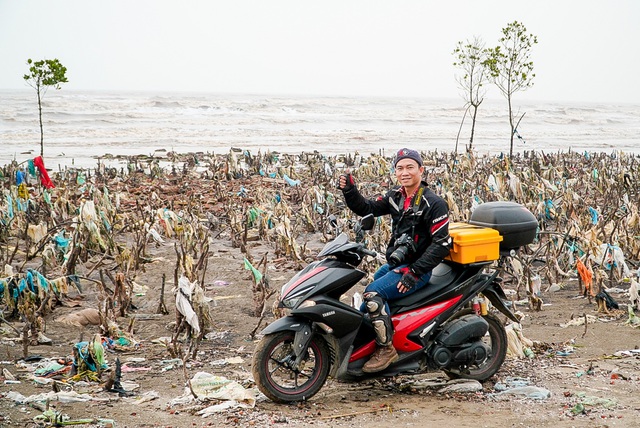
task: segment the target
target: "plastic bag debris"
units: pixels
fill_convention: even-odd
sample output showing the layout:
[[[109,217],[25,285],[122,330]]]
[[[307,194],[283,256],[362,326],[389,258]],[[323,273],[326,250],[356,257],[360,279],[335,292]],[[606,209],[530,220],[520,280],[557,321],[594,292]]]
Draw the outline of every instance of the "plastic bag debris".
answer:
[[[630,277],[630,271],[627,264],[626,265],[624,254],[621,248],[615,245],[612,245],[605,243],[595,248],[590,258],[594,262],[608,270],[610,270],[615,267],[622,276],[626,277]]]
[[[628,319],[625,323],[626,324],[632,325],[634,327],[640,327],[640,317],[639,317],[635,315],[633,307],[631,305],[627,305],[629,318]]]
[[[504,381],[498,382],[494,385],[494,389],[498,392],[490,395],[495,396],[521,396],[526,398],[543,400],[551,397],[551,392],[544,388],[530,385],[529,379],[516,377],[507,377]]]
[[[212,375],[206,372],[197,372],[190,381],[192,390],[199,398],[229,400],[234,400],[246,404],[250,407],[254,407],[256,399],[255,394],[247,390],[238,383],[223,377]]]
[[[566,323],[562,324],[561,323],[559,327],[566,328],[570,326],[580,326],[585,324],[585,316],[579,316],[577,317],[572,319]],[[586,322],[589,324],[595,323],[597,321],[597,317],[592,315],[587,314],[586,317]]]
[[[359,310],[362,305],[363,301],[363,297],[362,296],[359,292],[355,292],[352,297],[352,307]]]
[[[29,396],[25,396],[17,392],[11,391],[5,397],[19,404],[26,404],[36,402],[44,403],[48,401],[53,402],[69,403],[76,402],[99,401],[109,401],[109,398],[99,398],[86,394],[81,394],[75,391],[56,392],[52,391],[45,393],[37,394]]]
[[[605,302],[607,310],[608,309],[619,309],[619,306],[617,302],[610,295],[606,290],[602,290],[594,297],[596,297],[596,301],[601,300]]]
[[[632,277],[630,281],[629,296],[630,306],[635,306],[636,309],[640,310],[640,284],[633,278]]]
[[[584,406],[601,407],[607,409],[609,409],[617,406],[618,403],[616,399],[603,398],[594,396],[589,396],[584,392],[577,392],[576,395],[580,400],[579,404],[581,404]]]
[[[99,334],[96,334],[93,340],[89,342],[79,342],[75,344],[73,349],[74,359],[74,366],[79,374],[80,373],[88,370],[92,372],[100,372],[108,367],[104,356],[105,352],[104,346],[102,344],[102,340]]]
[[[628,350],[618,351],[613,354],[613,356],[618,358],[635,357],[640,357],[640,349],[630,349],[632,350]]]
[[[190,300],[198,281],[192,283],[184,276],[180,276],[178,283],[178,290],[176,294],[176,309],[184,316],[186,321],[192,328],[197,335],[200,331],[199,319],[191,304]]]
[[[505,327],[507,335],[508,342],[507,355],[513,358],[522,358],[526,357],[531,358],[534,356],[532,349],[534,343],[523,335],[521,325],[518,323],[511,323]]]
[[[200,414],[204,417],[216,412],[232,407],[238,407],[251,408],[255,407],[256,399],[256,392],[246,389],[237,382],[224,377],[218,376],[205,372],[198,372],[191,378],[190,383],[191,390],[200,400],[207,399],[214,399],[227,401],[231,402],[223,406],[213,406],[202,410]],[[183,395],[170,401],[170,406],[189,403],[194,399],[188,386],[186,387]]]

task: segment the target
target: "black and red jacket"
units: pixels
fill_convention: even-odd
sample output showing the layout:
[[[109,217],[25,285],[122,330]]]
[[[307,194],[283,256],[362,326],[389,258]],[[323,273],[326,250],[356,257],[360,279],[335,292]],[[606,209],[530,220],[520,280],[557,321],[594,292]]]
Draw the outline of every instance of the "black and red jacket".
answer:
[[[423,180],[419,188],[414,195],[408,209],[404,209],[406,196],[401,186],[397,186],[387,192],[383,197],[376,199],[367,199],[362,196],[355,185],[343,192],[347,206],[355,213],[360,216],[372,214],[376,217],[389,214],[392,219],[392,236],[386,251],[387,260],[396,247],[394,242],[405,233],[412,237],[416,245],[416,251],[408,254],[404,262],[409,264],[412,271],[418,275],[428,273],[448,255],[452,241],[449,235],[449,209],[446,201],[429,189]]]

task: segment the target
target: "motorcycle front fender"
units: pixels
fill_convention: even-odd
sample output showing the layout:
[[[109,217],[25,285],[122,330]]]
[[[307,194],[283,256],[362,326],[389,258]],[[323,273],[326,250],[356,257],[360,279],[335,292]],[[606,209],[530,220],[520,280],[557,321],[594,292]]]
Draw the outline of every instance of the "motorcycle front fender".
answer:
[[[296,356],[294,364],[297,368],[299,366],[306,353],[307,348],[313,336],[312,326],[308,321],[304,321],[291,316],[287,316],[277,320],[262,330],[261,334],[267,335],[283,331],[295,331],[295,336],[293,346],[293,350]]]
[[[291,316],[286,316],[276,320],[263,329],[260,333],[262,335],[266,335],[275,333],[283,331],[290,331],[299,332],[310,328],[309,322],[300,318],[295,317]]]

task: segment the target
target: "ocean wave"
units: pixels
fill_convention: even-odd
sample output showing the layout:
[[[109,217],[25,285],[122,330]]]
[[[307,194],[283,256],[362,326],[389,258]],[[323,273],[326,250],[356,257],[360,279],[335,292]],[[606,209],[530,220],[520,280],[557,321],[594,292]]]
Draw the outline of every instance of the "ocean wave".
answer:
[[[454,150],[458,133],[462,126],[458,146],[460,150],[467,143],[471,122],[468,115],[462,124],[464,113],[461,100],[437,100],[325,97],[273,97],[242,95],[182,95],[162,96],[134,93],[68,93],[59,90],[48,99],[43,114],[45,138],[45,152],[57,157],[62,153],[78,162],[90,162],[107,152],[150,153],[158,149],[182,151],[206,150],[221,152],[235,146],[252,150],[267,149],[295,152],[316,150],[330,152],[389,150],[407,145],[422,149]],[[640,105],[566,105],[554,103],[527,103],[518,107],[520,114],[525,113],[518,129],[525,142],[517,140],[514,149],[555,151],[573,147],[595,150],[621,149],[640,153]],[[0,111],[0,140],[4,149],[0,152],[0,164],[33,147],[40,147],[36,105],[30,92],[0,94],[3,101]],[[510,132],[505,104],[501,102],[486,102],[481,105],[476,125],[474,147],[481,152],[500,152],[508,150]]]

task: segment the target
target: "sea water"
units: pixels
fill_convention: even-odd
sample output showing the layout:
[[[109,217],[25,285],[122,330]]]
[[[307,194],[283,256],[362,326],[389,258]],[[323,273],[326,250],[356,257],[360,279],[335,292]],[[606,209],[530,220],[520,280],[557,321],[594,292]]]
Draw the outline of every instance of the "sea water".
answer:
[[[227,153],[232,147],[255,152],[259,150],[296,153],[316,151],[330,155],[345,153],[383,153],[388,155],[405,146],[427,151],[431,150],[464,152],[469,140],[471,120],[465,114],[464,101],[460,99],[374,98],[174,93],[83,92],[62,89],[48,91],[42,101],[45,164],[50,168],[68,166],[91,167],[111,155],[147,155],[166,156],[166,152],[190,152]],[[518,119],[522,116],[514,143],[514,151],[536,150],[549,152],[572,151],[640,153],[640,104],[521,102],[514,96],[513,104]],[[22,162],[40,154],[40,132],[36,91],[26,89],[17,91],[0,91],[0,166],[12,160]],[[506,100],[485,100],[479,109],[472,148],[479,153],[509,153],[510,131]]]

